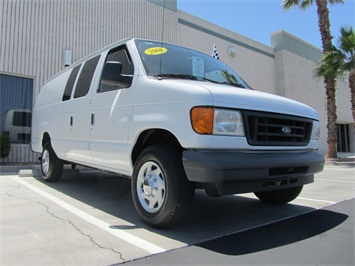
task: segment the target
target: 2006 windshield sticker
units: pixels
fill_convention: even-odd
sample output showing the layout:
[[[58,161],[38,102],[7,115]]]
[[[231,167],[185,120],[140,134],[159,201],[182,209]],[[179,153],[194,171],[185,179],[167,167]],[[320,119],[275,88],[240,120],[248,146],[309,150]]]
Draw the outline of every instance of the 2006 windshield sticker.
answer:
[[[159,55],[163,54],[167,52],[167,49],[164,47],[152,47],[147,49],[143,52],[146,54],[149,55]]]

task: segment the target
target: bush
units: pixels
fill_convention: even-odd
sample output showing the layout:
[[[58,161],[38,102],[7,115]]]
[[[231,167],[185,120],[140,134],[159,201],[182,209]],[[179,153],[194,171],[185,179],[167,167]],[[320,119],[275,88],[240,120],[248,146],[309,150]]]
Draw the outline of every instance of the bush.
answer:
[[[4,135],[0,135],[0,156],[1,158],[5,158],[8,157],[9,154],[11,149],[11,138],[8,136]]]

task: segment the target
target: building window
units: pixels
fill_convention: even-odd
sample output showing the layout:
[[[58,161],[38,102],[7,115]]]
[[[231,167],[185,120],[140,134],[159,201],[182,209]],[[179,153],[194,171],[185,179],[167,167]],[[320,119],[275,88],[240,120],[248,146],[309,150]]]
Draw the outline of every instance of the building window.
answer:
[[[1,74],[0,75],[0,134],[2,134],[10,136],[12,143],[17,143],[26,144],[30,143],[31,137],[31,118],[33,94],[33,79],[23,77]]]
[[[338,124],[337,126],[338,132],[338,136],[337,151],[340,152],[349,152],[349,128],[348,124]]]

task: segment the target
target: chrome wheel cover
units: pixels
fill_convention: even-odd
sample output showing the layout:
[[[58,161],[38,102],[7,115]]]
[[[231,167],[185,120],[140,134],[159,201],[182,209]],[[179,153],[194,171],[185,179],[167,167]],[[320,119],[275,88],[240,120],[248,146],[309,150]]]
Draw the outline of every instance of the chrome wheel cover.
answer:
[[[165,178],[163,173],[159,165],[154,162],[151,161],[147,162],[140,168],[137,179],[137,196],[141,205],[145,211],[151,213],[155,213],[159,211],[164,203],[166,191],[165,182]]]
[[[49,151],[45,149],[43,152],[42,157],[41,163],[42,169],[43,174],[46,175],[48,174],[50,166],[50,156]]]

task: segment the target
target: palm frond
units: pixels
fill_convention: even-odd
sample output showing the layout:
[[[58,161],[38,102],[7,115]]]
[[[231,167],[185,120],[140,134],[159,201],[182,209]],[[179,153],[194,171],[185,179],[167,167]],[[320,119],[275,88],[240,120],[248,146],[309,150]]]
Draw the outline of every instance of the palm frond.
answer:
[[[355,30],[351,27],[342,27],[340,31],[339,43],[339,47],[344,56],[344,60],[342,68],[343,68],[343,72],[344,71],[352,72],[355,68]]]
[[[340,31],[340,35],[341,34],[339,38],[340,44],[340,48],[345,51],[348,52],[354,51],[355,49],[355,32],[353,28],[352,27],[346,28],[347,27],[342,27]]]
[[[283,10],[284,9],[289,9],[293,7],[298,7],[302,10],[304,10],[311,6],[313,4],[314,0],[283,0],[282,3]]]
[[[344,2],[344,0],[329,0],[327,1],[331,4],[343,4]]]
[[[323,77],[327,79],[335,79],[343,74],[343,68],[345,57],[345,55],[338,49],[334,46],[331,46],[331,48],[328,52],[324,54],[314,70],[314,75],[317,77]]]
[[[307,9],[308,8],[313,5],[313,2],[315,1],[311,0],[303,0],[300,5],[300,9],[303,10]]]
[[[295,6],[299,6],[300,0],[283,0],[282,3],[282,8],[285,9],[290,9],[290,8]]]

